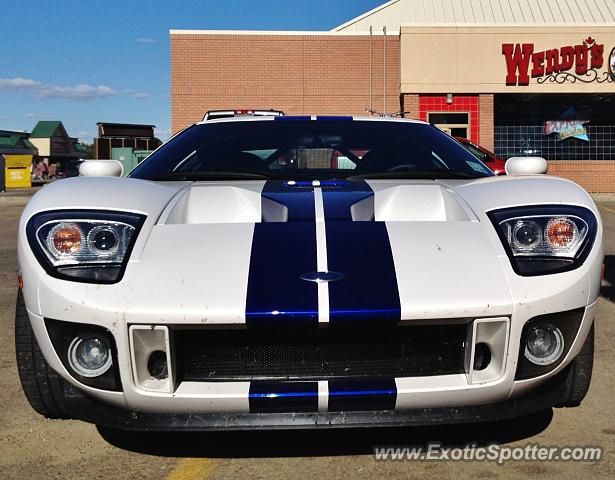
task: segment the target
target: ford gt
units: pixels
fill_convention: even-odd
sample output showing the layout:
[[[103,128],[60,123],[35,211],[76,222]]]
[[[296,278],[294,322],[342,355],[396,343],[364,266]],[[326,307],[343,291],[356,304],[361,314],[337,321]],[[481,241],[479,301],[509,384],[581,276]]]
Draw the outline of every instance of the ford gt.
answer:
[[[195,430],[356,427],[487,421],[515,417],[554,407],[578,407],[589,389],[593,361],[594,321],[603,261],[602,226],[599,212],[590,195],[572,181],[540,174],[541,159],[510,159],[509,176],[498,177],[450,136],[423,122],[382,118],[280,116],[229,118],[198,123],[176,134],[124,178],[88,175],[53,182],[35,195],[22,213],[18,236],[19,284],[15,324],[17,359],[23,390],[34,410],[49,418],[70,418],[128,430]]]

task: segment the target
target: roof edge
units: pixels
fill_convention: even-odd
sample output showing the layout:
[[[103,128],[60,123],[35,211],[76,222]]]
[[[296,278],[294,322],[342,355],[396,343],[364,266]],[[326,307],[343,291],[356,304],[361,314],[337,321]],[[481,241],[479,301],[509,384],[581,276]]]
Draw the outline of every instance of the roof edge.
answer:
[[[615,27],[615,23],[611,22],[603,22],[601,23],[400,23],[400,29],[409,28],[480,28],[484,29],[489,28],[498,29],[511,27],[514,28],[547,28],[554,29],[583,28],[594,28]]]
[[[343,24],[338,26],[331,30],[333,32],[339,32],[355,23],[356,23],[394,4],[399,2],[401,0],[391,0],[367,12],[348,21]]]
[[[97,122],[96,125],[99,126],[118,126],[137,127],[156,128],[156,125],[150,124],[139,124],[127,123],[107,122]]]
[[[281,31],[259,30],[192,30],[172,29],[168,32],[172,35],[251,35],[274,36],[362,36],[369,35],[369,31],[356,31],[348,32],[344,31],[340,32],[336,31]],[[387,32],[387,35],[399,35],[399,30]],[[374,32],[374,35],[382,35],[382,32]]]
[[[11,130],[4,129],[0,129],[0,135],[5,136],[7,136],[5,134],[23,136],[21,137],[26,136],[26,137],[30,135],[30,132],[25,131]]]
[[[342,115],[297,115],[300,117],[304,117],[312,121],[318,121],[318,117],[325,117],[329,119],[333,117],[350,118],[354,121],[392,122],[415,123],[413,124],[429,125],[426,121],[410,118],[405,118],[384,116],[354,115],[356,116]],[[228,117],[196,122],[194,125],[207,125],[219,123],[250,122],[272,122],[281,117],[263,116],[247,116],[243,117]]]

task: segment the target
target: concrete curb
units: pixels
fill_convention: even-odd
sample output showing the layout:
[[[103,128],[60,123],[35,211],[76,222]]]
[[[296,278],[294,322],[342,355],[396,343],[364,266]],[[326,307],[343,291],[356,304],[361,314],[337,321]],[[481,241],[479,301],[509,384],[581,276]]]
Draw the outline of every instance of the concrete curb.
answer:
[[[595,194],[591,194],[591,195],[595,202],[615,202],[615,193],[593,193]]]
[[[39,188],[26,188],[22,189],[9,190],[5,192],[0,193],[0,205],[26,205],[28,202],[37,191],[39,191]]]
[[[31,198],[31,196],[4,196],[0,193],[0,205],[16,205],[25,206]]]

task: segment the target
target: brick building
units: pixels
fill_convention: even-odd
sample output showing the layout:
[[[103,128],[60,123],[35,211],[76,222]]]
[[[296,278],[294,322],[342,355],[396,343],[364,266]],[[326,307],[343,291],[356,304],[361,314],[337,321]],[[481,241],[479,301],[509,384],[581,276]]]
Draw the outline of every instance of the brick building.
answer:
[[[206,110],[233,108],[275,108],[290,114],[387,114],[427,120],[453,135],[467,137],[504,157],[539,154],[549,160],[551,173],[571,178],[593,192],[615,192],[615,0],[569,0],[558,2],[547,0],[393,0],[328,32],[203,31],[171,30],[172,84],[172,123],[174,132],[201,119]]]

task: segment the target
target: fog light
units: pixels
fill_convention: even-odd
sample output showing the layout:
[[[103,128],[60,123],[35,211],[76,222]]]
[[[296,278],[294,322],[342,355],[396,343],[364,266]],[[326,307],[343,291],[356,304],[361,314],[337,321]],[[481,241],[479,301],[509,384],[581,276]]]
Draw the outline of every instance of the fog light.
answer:
[[[79,336],[73,339],[68,350],[68,357],[71,368],[78,374],[84,377],[97,377],[108,371],[112,364],[112,359],[110,347],[108,341],[103,337],[91,335],[89,336]]]
[[[528,360],[537,365],[549,365],[557,361],[561,356],[564,350],[564,340],[562,332],[556,327],[550,324],[542,323],[538,323],[530,327],[527,336],[525,355]]]
[[[158,350],[151,353],[148,359],[147,367],[150,374],[153,377],[160,380],[167,378],[168,374],[167,357],[165,351]]]

